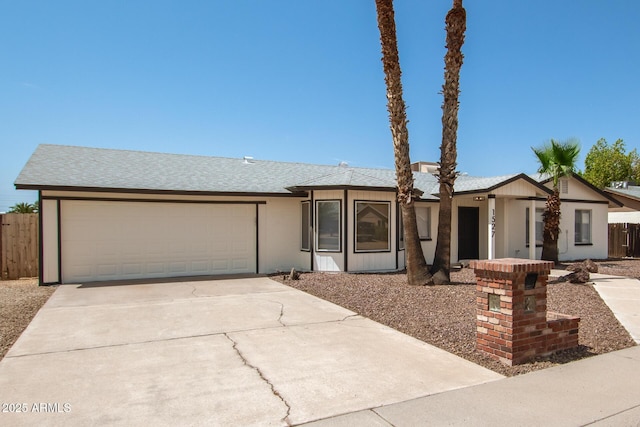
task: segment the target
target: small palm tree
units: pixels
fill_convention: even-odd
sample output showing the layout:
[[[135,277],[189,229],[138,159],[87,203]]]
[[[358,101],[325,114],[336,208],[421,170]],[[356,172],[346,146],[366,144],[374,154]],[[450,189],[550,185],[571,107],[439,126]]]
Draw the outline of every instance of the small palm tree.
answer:
[[[559,178],[571,176],[575,173],[576,163],[580,150],[579,142],[571,140],[563,142],[559,142],[551,139],[549,143],[539,148],[532,148],[540,164],[538,169],[538,173],[545,175],[552,179],[553,185],[553,193],[547,197],[545,210],[543,214],[543,246],[541,258],[544,260],[558,262],[558,239],[560,232],[560,225],[561,205],[559,189]]]
[[[14,205],[9,209],[8,213],[18,213],[22,214],[29,213],[37,213],[38,209],[37,202],[34,204],[23,202],[21,202]]]

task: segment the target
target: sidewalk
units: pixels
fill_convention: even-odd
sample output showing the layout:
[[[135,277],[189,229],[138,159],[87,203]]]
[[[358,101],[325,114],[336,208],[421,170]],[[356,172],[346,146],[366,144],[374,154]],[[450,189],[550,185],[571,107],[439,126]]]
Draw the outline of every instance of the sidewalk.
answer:
[[[595,288],[602,298],[612,311],[621,324],[625,327],[635,341],[640,345],[640,281],[630,278],[608,275],[591,273],[591,281],[595,283]]]
[[[640,346],[622,350],[523,375],[380,407],[323,420],[305,425],[309,427],[344,426],[511,426],[640,426]],[[602,298],[636,341],[640,340],[640,280],[600,274],[592,274],[591,279]],[[550,275],[559,276],[567,272],[553,270]]]

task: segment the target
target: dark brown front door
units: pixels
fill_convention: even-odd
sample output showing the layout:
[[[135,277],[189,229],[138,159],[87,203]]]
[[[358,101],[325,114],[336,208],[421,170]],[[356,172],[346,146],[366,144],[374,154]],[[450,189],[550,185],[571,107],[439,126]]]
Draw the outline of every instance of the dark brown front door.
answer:
[[[479,208],[475,207],[458,207],[458,260],[479,259]]]

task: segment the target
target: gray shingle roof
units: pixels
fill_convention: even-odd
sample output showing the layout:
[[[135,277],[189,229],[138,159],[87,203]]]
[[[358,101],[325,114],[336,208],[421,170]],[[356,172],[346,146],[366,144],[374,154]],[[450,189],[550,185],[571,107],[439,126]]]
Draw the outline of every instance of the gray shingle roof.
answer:
[[[87,189],[201,193],[245,193],[288,194],[292,191],[326,187],[350,187],[395,188],[395,171],[390,169],[360,168],[258,160],[246,161],[242,159],[174,154],[55,145],[39,145],[15,181],[16,187],[20,189],[52,189],[77,188]],[[482,191],[509,181],[518,175],[484,178],[471,177],[462,175],[456,181],[456,192]],[[438,180],[431,174],[415,172],[415,188],[423,192],[423,199],[437,200]]]
[[[518,176],[518,174],[511,174],[513,175],[508,175],[492,177],[473,177],[465,175],[462,175],[457,178],[455,184],[455,192],[471,192],[480,191],[496,187],[509,181]]]
[[[632,198],[634,198],[640,200],[640,186],[628,186],[628,188],[614,188],[610,187],[606,188],[607,191],[614,194],[618,194]]]

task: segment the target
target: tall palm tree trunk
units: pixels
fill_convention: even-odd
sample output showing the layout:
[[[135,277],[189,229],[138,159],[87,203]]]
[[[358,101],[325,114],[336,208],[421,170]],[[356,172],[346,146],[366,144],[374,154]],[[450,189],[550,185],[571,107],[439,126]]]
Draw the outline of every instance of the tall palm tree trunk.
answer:
[[[431,283],[431,277],[422,249],[418,233],[414,204],[414,197],[413,176],[410,163],[406,109],[402,94],[401,72],[397,44],[393,0],[376,0],[377,15],[382,51],[382,59],[387,91],[387,103],[394,150],[395,166],[397,178],[398,199],[401,209],[404,228],[404,237],[406,258],[407,280],[409,285],[422,285]]]
[[[462,0],[454,0],[452,8],[446,16],[446,42],[447,52],[444,59],[445,65],[445,71],[443,91],[442,139],[440,165],[438,176],[439,182],[439,196],[440,202],[438,231],[435,256],[431,270],[435,284],[450,283],[452,204],[457,162],[457,151],[456,147],[458,123],[459,95],[459,78],[464,56],[461,51],[464,40],[464,35],[466,28],[466,12],[462,5]]]
[[[541,257],[542,260],[552,261],[557,263],[559,254],[558,247],[558,240],[560,232],[561,201],[559,191],[557,187],[554,187],[553,194],[549,195],[546,202],[546,208],[543,214],[543,221],[544,225],[543,230],[543,245]]]

